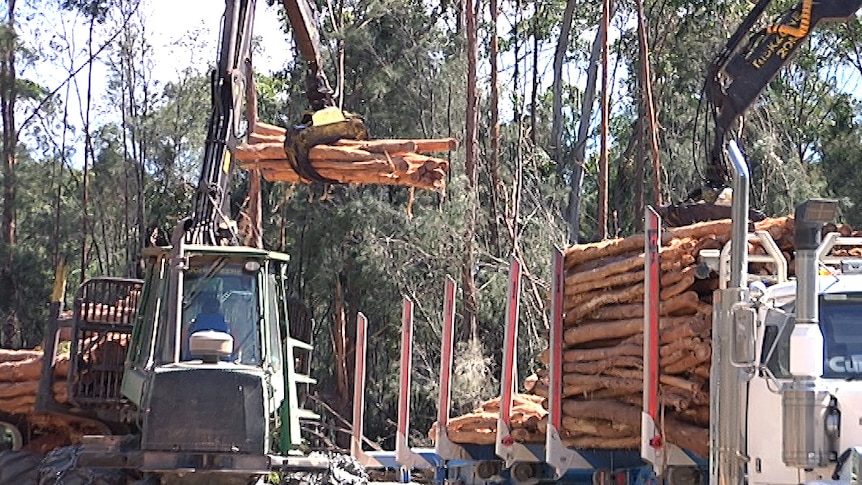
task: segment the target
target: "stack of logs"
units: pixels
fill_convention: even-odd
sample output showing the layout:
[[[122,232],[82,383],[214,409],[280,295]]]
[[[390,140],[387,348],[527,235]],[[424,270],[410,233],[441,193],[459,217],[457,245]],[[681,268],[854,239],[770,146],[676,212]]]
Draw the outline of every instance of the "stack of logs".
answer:
[[[0,349],[0,412],[11,414],[28,414],[33,413],[42,369],[43,355],[42,350],[16,350]],[[68,354],[57,358],[55,366],[55,373],[58,378],[53,389],[55,399],[59,402],[67,402],[67,386],[65,378],[67,373],[69,360]]]
[[[639,447],[643,384],[644,234],[629,237],[573,246],[566,251],[565,268],[563,403],[563,440],[571,447],[603,449],[633,449]],[[731,237],[731,220],[719,220],[668,229],[662,232],[660,291],[660,402],[664,409],[663,427],[667,441],[704,456],[708,454],[709,386],[711,354],[712,294],[719,287],[718,275],[698,266],[698,253],[704,249],[721,249]],[[750,230],[767,231],[775,241],[788,263],[789,276],[795,274],[793,238],[794,226],[792,217],[769,218],[753,225]],[[525,387],[534,394],[547,397],[548,373],[543,368]],[[857,237],[862,234],[843,224],[829,225],[822,231]],[[770,263],[750,263],[749,274],[775,274],[775,268]],[[861,248],[836,247],[831,254],[840,256],[862,257]],[[767,254],[758,242],[749,242],[749,254]],[[450,439],[455,440],[460,430],[450,427]],[[546,350],[539,359],[543,365],[549,364]],[[546,430],[546,418],[540,421],[540,431]]]
[[[309,150],[308,157],[311,167],[322,177],[342,183],[400,185],[436,190],[444,187],[449,166],[448,160],[426,156],[421,153],[446,152],[457,149],[458,143],[454,138],[405,140],[394,139],[382,140],[340,140],[331,145],[316,145]],[[286,129],[277,126],[258,122],[249,136],[249,141],[237,147],[235,156],[244,170],[260,170],[264,178],[270,181],[308,182],[292,168],[284,148]]]
[[[468,444],[493,445],[496,440],[496,429],[500,408],[500,398],[494,398],[483,402],[472,412],[449,420],[447,427],[450,440],[455,443]],[[544,440],[544,433],[542,419],[547,413],[543,406],[544,398],[540,396],[529,394],[514,394],[511,418],[511,434],[518,442],[540,442]],[[436,422],[429,432],[429,436],[432,440],[436,440]]]

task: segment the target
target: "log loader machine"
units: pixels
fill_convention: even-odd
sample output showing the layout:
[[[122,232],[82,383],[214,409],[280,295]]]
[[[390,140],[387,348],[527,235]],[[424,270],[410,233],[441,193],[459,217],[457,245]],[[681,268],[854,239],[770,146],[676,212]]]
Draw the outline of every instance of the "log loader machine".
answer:
[[[54,401],[57,323],[55,319],[46,332],[45,359],[36,412],[74,423],[87,432],[78,446],[53,451],[39,470],[0,473],[1,485],[99,483],[248,485],[266,482],[277,476],[283,484],[295,472],[312,473],[309,483],[328,483],[331,460],[303,452],[302,420],[318,418],[313,412],[301,408],[301,387],[314,381],[307,375],[311,346],[301,338],[300,322],[290,320],[285,254],[240,245],[236,223],[230,218],[229,193],[234,166],[232,151],[257,113],[241,116],[251,79],[251,48],[255,0],[226,0],[217,65],[211,76],[212,103],[200,177],[190,215],[175,227],[170,246],[144,249],[145,272],[144,280],[99,277],[83,282],[75,296],[67,390],[68,405]],[[285,145],[293,166],[307,179],[324,181],[309,165],[306,155],[309,147],[342,138],[361,139],[368,136],[361,118],[341,111],[332,100],[333,92],[322,69],[319,40],[311,5],[304,0],[282,1],[299,51],[308,65],[307,94],[311,109],[298,126],[290,128]],[[28,431],[5,427],[5,431],[26,441]],[[55,290],[55,317],[63,297]]]
[[[662,208],[660,212],[666,225],[681,226],[696,222],[730,217],[731,182],[732,178],[724,148],[726,138],[732,131],[735,124],[751,107],[768,84],[791,59],[793,55],[820,22],[848,21],[862,6],[862,0],[803,0],[782,14],[778,21],[755,31],[755,25],[774,0],[758,0],[752,9],[707,69],[704,93],[714,128],[712,145],[708,152],[705,172],[701,185],[686,196],[687,202]],[[753,210],[751,216],[756,220],[764,216]]]

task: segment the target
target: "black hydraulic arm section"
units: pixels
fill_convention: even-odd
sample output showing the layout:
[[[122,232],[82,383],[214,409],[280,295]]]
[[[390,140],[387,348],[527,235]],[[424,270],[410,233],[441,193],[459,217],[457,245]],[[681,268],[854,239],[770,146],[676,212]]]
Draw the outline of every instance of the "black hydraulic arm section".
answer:
[[[333,93],[322,67],[322,63],[319,33],[316,27],[315,17],[312,5],[306,0],[283,0],[283,4],[289,20],[297,48],[307,65],[306,84],[306,93],[312,110],[316,111],[335,105],[332,97]]]
[[[715,108],[715,137],[706,173],[707,183],[712,187],[729,186],[730,175],[722,153],[725,136],[732,125],[754,102],[765,87],[787,62],[815,26],[822,21],[847,21],[862,5],[862,0],[804,0],[783,14],[777,23],[752,33],[752,28],[772,0],[759,0],[709,68],[706,86],[706,95]],[[748,41],[740,48],[746,35]]]
[[[333,99],[333,91],[326,77],[321,56],[320,40],[313,7],[309,0],[282,0],[293,34],[298,51],[307,64],[306,83],[306,94],[310,107],[310,112],[306,113],[299,125],[288,127],[285,140],[285,150],[289,162],[294,171],[306,180],[325,183],[338,183],[319,174],[308,160],[308,151],[317,144],[328,144],[341,139],[366,139],[368,135],[364,122],[359,116],[344,112],[337,108]]]
[[[236,243],[237,236],[235,224],[230,216],[229,189],[235,162],[229,150],[235,146],[242,129],[241,111],[245,98],[245,83],[251,69],[250,54],[255,0],[225,0],[225,7],[217,66],[211,73],[211,110],[207,128],[202,167],[197,189],[193,199],[192,216],[185,221],[185,241],[189,243],[215,245]]]

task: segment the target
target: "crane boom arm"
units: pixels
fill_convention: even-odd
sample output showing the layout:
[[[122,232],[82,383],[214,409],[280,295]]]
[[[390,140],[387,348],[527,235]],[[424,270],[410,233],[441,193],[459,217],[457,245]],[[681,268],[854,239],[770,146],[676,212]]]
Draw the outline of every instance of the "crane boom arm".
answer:
[[[305,0],[283,0],[282,2],[288,17],[298,51],[308,64],[308,70],[306,76],[306,92],[311,108],[315,111],[334,105],[332,97],[333,92],[323,70],[319,34],[316,25],[313,6]]]
[[[754,24],[773,0],[760,0],[748,15],[709,68],[706,92],[708,99],[716,106],[715,121],[715,138],[706,175],[708,183],[714,187],[727,185],[730,179],[728,169],[721,152],[726,133],[737,119],[748,110],[766,86],[787,62],[816,25],[823,21],[846,21],[862,7],[862,0],[804,0],[786,12],[778,22],[752,34],[745,45],[740,49],[743,40],[751,31]]]
[[[192,215],[184,222],[185,242],[201,244],[236,244],[236,227],[230,215],[228,191],[235,163],[229,150],[235,147],[241,130],[240,110],[245,100],[245,84],[251,70],[250,55],[255,6],[255,0],[225,0],[225,7],[217,66],[211,73],[211,109],[207,127],[202,166],[198,186],[193,198]]]
[[[235,163],[231,154],[244,130],[241,114],[247,95],[246,85],[251,79],[251,47],[255,7],[255,0],[225,0],[225,6],[217,66],[211,73],[211,109],[207,127],[203,161],[198,186],[193,198],[192,215],[181,222],[185,241],[189,243],[218,245],[238,243],[236,225],[230,215],[229,190]],[[310,180],[325,181],[310,167],[305,154],[311,146],[344,138],[363,138],[368,135],[359,117],[342,114],[335,106],[332,96],[333,92],[323,70],[320,43],[313,5],[307,0],[282,0],[299,53],[307,63],[306,94],[312,113],[328,111],[327,123],[309,121],[293,129],[286,145],[291,163],[300,174]],[[339,116],[333,116],[332,110],[337,111]]]

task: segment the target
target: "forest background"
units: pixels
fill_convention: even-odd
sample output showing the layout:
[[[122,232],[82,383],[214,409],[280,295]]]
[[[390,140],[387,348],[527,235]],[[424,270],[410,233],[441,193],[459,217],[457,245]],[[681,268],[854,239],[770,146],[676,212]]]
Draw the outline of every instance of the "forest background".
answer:
[[[397,407],[397,371],[401,300],[405,295],[415,301],[413,439],[420,443],[435,416],[444,282],[448,274],[459,282],[454,413],[468,411],[481,400],[497,395],[509,261],[515,255],[524,265],[519,356],[521,377],[533,370],[535,354],[544,347],[552,247],[640,231],[644,204],[677,202],[700,184],[711,136],[702,95],[707,67],[752,6],[746,0],[619,0],[611,6],[607,72],[599,69],[603,42],[602,2],[577,0],[331,0],[318,3],[329,78],[339,87],[344,109],[363,115],[374,138],[457,137],[463,147],[451,155],[452,167],[445,191],[431,192],[392,187],[263,184],[263,245],[291,254],[292,297],[304,303],[313,319],[318,404],[347,417],[350,403],[352,348],[357,311],[370,318],[366,435],[391,448]],[[173,49],[178,57],[212,59],[212,64],[191,62],[171,80],[155,75],[160,64],[144,7],[167,8],[168,2],[128,0],[6,0],[0,33],[0,105],[3,142],[0,259],[0,345],[28,349],[40,344],[56,262],[66,261],[73,286],[93,275],[139,276],[138,254],[158,229],[167,233],[188,212],[201,160],[209,106],[209,71],[218,53],[200,50],[199,32],[191,31]],[[862,118],[862,23],[856,16],[849,23],[821,24],[750,110],[736,133],[753,167],[752,204],[770,215],[784,215],[808,196],[840,198],[844,223],[862,224],[856,203],[861,200]],[[260,120],[285,126],[298,121],[305,108],[303,63],[288,55],[283,65],[255,65]],[[239,219],[247,209],[248,173],[236,174],[231,206]],[[602,92],[607,92],[607,175],[601,172]],[[763,21],[773,21],[794,2],[775,0]],[[258,47],[293,49],[285,39],[258,39]],[[650,86],[656,113],[649,115],[642,86]],[[649,44],[639,43],[638,26],[643,25]],[[606,184],[608,205],[605,209],[599,189]]]

